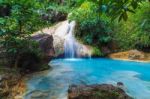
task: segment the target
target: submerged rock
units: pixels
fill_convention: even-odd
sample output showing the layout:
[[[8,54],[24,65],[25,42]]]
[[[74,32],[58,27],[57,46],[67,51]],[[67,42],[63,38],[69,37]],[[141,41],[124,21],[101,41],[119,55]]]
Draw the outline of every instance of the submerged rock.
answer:
[[[49,93],[50,92],[46,91],[34,90],[36,91],[31,92],[31,99],[48,99],[49,95]]]
[[[69,87],[68,94],[68,99],[133,99],[125,93],[125,91],[120,88],[114,86],[110,84],[97,84],[93,85],[72,85]]]

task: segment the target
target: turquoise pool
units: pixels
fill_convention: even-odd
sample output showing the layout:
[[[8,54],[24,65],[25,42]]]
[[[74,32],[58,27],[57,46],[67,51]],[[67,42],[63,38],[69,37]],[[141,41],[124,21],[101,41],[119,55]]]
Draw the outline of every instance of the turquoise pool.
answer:
[[[98,84],[105,83],[112,84],[116,85],[117,82],[123,82],[125,87],[125,91],[130,95],[136,99],[150,99],[150,63],[145,63],[133,62],[114,60],[101,58],[98,58],[94,59],[56,59],[50,62],[50,64],[53,68],[54,69],[48,71],[45,73],[40,74],[30,77],[30,78],[27,82],[28,91],[25,96],[25,99],[66,99],[68,86],[71,84]],[[39,97],[41,98],[36,98],[36,96],[38,97],[36,94],[44,94],[40,96]]]

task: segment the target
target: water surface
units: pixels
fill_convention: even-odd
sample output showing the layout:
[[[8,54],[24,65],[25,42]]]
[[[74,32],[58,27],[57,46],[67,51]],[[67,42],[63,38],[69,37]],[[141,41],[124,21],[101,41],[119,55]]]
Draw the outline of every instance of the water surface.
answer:
[[[50,62],[50,64],[53,68],[53,70],[51,70],[46,73],[38,75],[33,76],[27,81],[28,91],[25,97],[25,99],[35,99],[31,96],[33,96],[33,92],[37,91],[41,91],[45,96],[45,97],[41,99],[67,99],[67,90],[69,85],[74,84],[98,84],[105,83],[112,84],[116,85],[117,82],[123,82],[125,87],[125,91],[130,95],[136,99],[150,99],[150,63],[146,63],[132,62],[115,60],[99,58],[95,59],[57,59]],[[39,98],[34,98],[37,99]]]

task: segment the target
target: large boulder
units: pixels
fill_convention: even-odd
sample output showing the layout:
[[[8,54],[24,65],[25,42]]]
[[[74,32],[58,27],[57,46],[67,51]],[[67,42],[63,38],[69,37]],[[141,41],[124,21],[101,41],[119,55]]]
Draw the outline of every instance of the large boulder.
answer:
[[[68,26],[68,22],[66,21],[62,21],[64,22],[61,22],[53,26],[46,28],[45,28],[40,31],[38,31],[32,35],[32,39],[35,40],[40,43],[40,47],[47,57],[48,55],[50,59],[51,56],[52,57],[56,57],[60,55],[61,54],[63,54],[64,50],[63,46],[64,47],[63,43],[64,45],[64,41]]]
[[[125,91],[118,87],[116,87],[110,84],[97,84],[93,85],[72,85],[69,87],[68,94],[68,99],[133,99],[125,93]]]
[[[42,51],[47,58],[52,57],[56,54],[55,53],[53,43],[53,36],[52,35],[44,34],[38,34],[40,35],[36,35],[31,38],[39,42],[39,46]]]

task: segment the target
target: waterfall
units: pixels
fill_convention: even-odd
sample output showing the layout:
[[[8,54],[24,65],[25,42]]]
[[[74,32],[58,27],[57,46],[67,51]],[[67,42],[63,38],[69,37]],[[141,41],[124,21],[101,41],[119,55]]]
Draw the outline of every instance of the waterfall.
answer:
[[[73,21],[69,23],[69,22],[67,19],[66,21],[60,22],[57,24],[51,27],[48,27],[36,32],[33,35],[32,33],[32,37],[36,37],[40,37],[40,35],[52,35],[53,37],[53,45],[55,53],[54,53],[55,55],[53,56],[58,56],[60,55],[61,57],[63,53],[64,55],[64,57],[67,58],[89,57],[90,58],[92,52],[92,48],[90,46],[86,45],[81,42],[80,42],[75,38],[74,33],[76,23],[77,22]],[[38,41],[42,40],[40,39],[42,38],[38,38],[37,42]]]
[[[77,54],[77,48],[78,50],[77,45],[77,43],[74,36],[74,29],[76,24],[75,21],[71,21],[73,22],[69,23],[67,35],[66,34],[64,45],[64,52],[65,58],[75,58]]]

